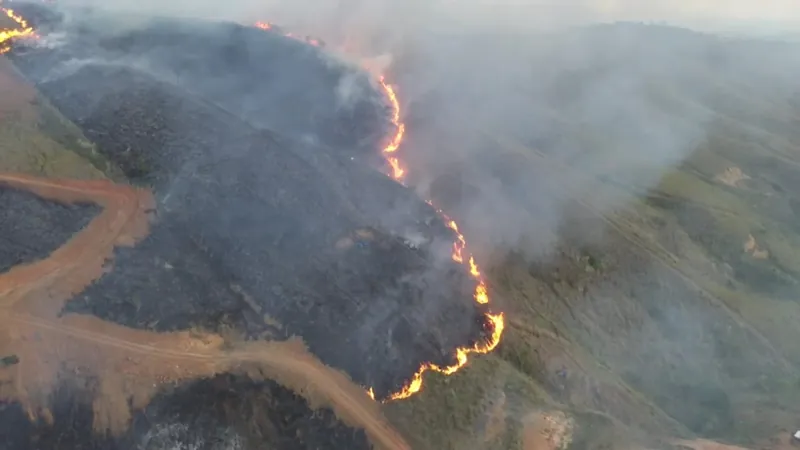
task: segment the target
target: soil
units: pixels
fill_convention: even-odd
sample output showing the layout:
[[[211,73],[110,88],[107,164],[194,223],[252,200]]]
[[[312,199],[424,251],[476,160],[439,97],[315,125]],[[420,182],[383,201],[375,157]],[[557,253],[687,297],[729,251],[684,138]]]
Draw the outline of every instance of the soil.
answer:
[[[759,246],[754,236],[750,234],[747,239],[743,246],[744,251],[749,254],[756,259],[769,259],[769,252],[759,247]]]
[[[733,187],[738,187],[744,181],[752,178],[746,174],[738,167],[729,167],[723,172],[719,174],[714,179],[719,182],[727,185]]]
[[[361,448],[364,436],[336,425],[324,432],[315,430],[332,421],[326,407],[347,425],[361,429],[376,448],[404,449],[409,446],[388,424],[364,386],[381,398],[400,389],[424,362],[452,365],[456,347],[470,346],[489,332],[483,308],[474,305],[475,280],[450,255],[455,236],[433,208],[365,162],[378,155],[389,121],[380,93],[356,72],[329,63],[322,54],[283,37],[238,26],[154,21],[109,35],[107,22],[87,13],[84,23],[65,25],[44,6],[21,5],[46,41],[49,26],[59,29],[64,45],[14,49],[10,55],[17,66],[97,146],[95,150],[140,188],[103,182],[52,181],[8,175],[0,179],[9,186],[64,203],[94,202],[104,209],[85,229],[42,262],[16,267],[0,278],[0,350],[9,363],[0,369],[0,396],[33,424],[58,428],[64,417],[56,399],[64,389],[70,417],[86,417],[81,429],[121,446],[129,433],[156,439],[177,433],[188,446],[197,434],[236,445],[258,435],[256,449],[270,443],[280,448],[294,429],[294,448]],[[269,379],[303,396],[320,420],[276,425],[277,413],[263,414],[231,402],[249,396],[248,383],[279,397]],[[140,413],[152,421],[152,408],[180,417],[163,419],[156,431],[142,431]],[[342,103],[342,82],[367,90],[362,102]],[[288,414],[309,414],[287,400]],[[287,54],[288,65],[273,63]],[[200,69],[224,66],[224,72]],[[279,126],[281,136],[267,130]],[[256,425],[240,423],[264,418]]]
[[[264,130],[281,130],[282,134],[319,143],[351,156],[376,156],[374,150],[385,138],[388,124],[384,118],[389,111],[380,91],[376,91],[369,75],[333,58],[322,49],[285,36],[278,30],[265,31],[250,25],[165,18],[121,16],[87,9],[75,10],[60,9],[65,15],[43,5],[23,3],[15,7],[43,34],[53,29],[68,35],[57,54],[50,54],[47,61],[38,61],[33,76],[51,73],[52,69],[71,59],[73,67],[89,60],[112,61],[116,64],[145,66],[150,75],[200,95]]]
[[[9,421],[18,421],[22,411],[30,422],[19,427],[23,434],[9,436],[10,440],[21,439],[24,448],[26,436],[58,436],[57,440],[91,436],[87,423],[99,436],[99,446],[93,447],[95,440],[83,441],[82,447],[64,448],[109,448],[106,439],[123,442],[134,414],[149,405],[144,413],[153,424],[149,411],[165,403],[164,408],[181,408],[181,402],[151,400],[188,381],[234,372],[246,374],[261,389],[273,389],[262,381],[271,379],[302,394],[314,408],[329,406],[344,422],[363,428],[375,446],[382,448],[408,448],[401,438],[386,424],[375,404],[364,391],[342,374],[323,365],[296,340],[284,342],[255,342],[227,341],[220,335],[198,332],[157,333],[123,327],[92,316],[69,314],[57,317],[65,301],[102,273],[115,245],[132,245],[146,235],[153,200],[147,192],[106,182],[54,181],[21,176],[0,175],[2,183],[17,189],[25,189],[48,199],[68,203],[93,201],[105,208],[85,229],[43,261],[16,267],[0,277],[0,354],[7,355],[0,370],[0,397]],[[342,448],[360,448],[357,434],[338,430],[334,427],[333,435],[319,435],[309,432],[309,438],[337,442],[350,436],[357,440]],[[189,422],[211,411],[194,409],[199,415],[179,418]],[[71,429],[73,420],[83,420],[75,434],[60,430]],[[218,390],[228,391],[223,380]],[[313,420],[302,427],[315,427]],[[265,425],[255,428],[265,433]],[[318,416],[326,421],[326,412]],[[304,441],[295,439],[294,446]]]
[[[551,412],[539,412],[531,414],[524,419],[525,427],[523,433],[523,444],[525,450],[562,450],[568,448],[572,440],[572,436],[574,425],[574,420],[561,411],[553,411]]]
[[[51,252],[65,243],[70,236],[84,227],[99,210],[93,205],[65,205],[46,201],[28,192],[0,187],[0,273],[6,272],[15,265],[27,263],[45,258]]]

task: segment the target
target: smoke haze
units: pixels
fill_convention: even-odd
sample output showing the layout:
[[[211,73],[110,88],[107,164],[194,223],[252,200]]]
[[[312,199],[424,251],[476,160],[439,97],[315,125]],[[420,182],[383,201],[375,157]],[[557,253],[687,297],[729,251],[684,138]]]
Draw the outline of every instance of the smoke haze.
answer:
[[[624,176],[643,191],[657,183],[664,172],[682,162],[704,139],[707,125],[716,113],[691,102],[691,95],[705,95],[702,87],[714,66],[702,63],[710,52],[733,53],[715,38],[683,30],[623,28],[605,29],[583,28],[586,24],[623,20],[654,21],[711,28],[724,24],[790,22],[800,19],[800,13],[790,0],[775,0],[757,5],[742,1],[682,2],[591,1],[539,2],[519,0],[499,3],[480,0],[461,1],[237,0],[222,5],[212,1],[132,2],[119,0],[110,6],[140,13],[149,9],[160,15],[180,15],[252,23],[258,20],[273,22],[293,31],[323,38],[329,48],[378,74],[388,71],[399,87],[404,116],[412,132],[402,150],[412,179],[422,195],[438,197],[474,233],[493,247],[516,248],[523,244],[533,256],[546,250],[561,219],[562,198],[542,191],[553,171],[538,172],[519,165],[507,149],[499,153],[496,137],[510,138],[546,153],[551,160],[570,165],[577,175],[561,172],[554,176],[577,194],[593,188],[586,180],[603,175]],[[777,64],[774,73],[788,73],[783,66],[798,59],[777,51],[757,55],[761,72]],[[595,193],[597,209],[614,209],[626,201],[616,193]],[[750,80],[755,76],[750,65],[734,63],[735,77]],[[343,105],[357,92],[344,82],[338,92]],[[94,0],[72,0],[65,3],[88,4]]]
[[[606,240],[601,219],[573,234],[565,233],[564,221],[590,223],[587,218],[571,219],[567,210],[579,199],[599,216],[625,208],[663,182],[666,176],[712,139],[715,132],[756,123],[779,136],[794,136],[794,142],[752,132],[746,139],[762,139],[762,147],[788,154],[800,138],[795,131],[798,114],[785,100],[793,97],[800,106],[796,82],[800,67],[800,48],[782,43],[711,34],[711,30],[732,26],[779,32],[782,25],[800,22],[800,10],[792,0],[756,3],[740,1],[676,2],[595,1],[527,2],[388,0],[381,1],[237,0],[224,4],[207,1],[117,1],[111,5],[97,1],[97,5],[147,13],[231,20],[247,24],[264,20],[323,39],[331,51],[396,83],[408,134],[400,152],[409,172],[409,184],[458,220],[480,262],[512,250],[523,255],[526,263],[550,261],[559,241],[578,247]],[[608,285],[592,284],[593,295],[576,295],[566,301],[583,306],[569,324],[576,336],[599,354],[607,354],[616,368],[642,378],[643,392],[663,391],[666,398],[709,372],[722,385],[735,386],[779,371],[760,359],[781,358],[751,342],[753,332],[712,303],[673,271],[629,257],[635,270],[608,274]],[[334,95],[343,109],[366,93],[356,78],[343,77]],[[357,336],[366,342],[395,311],[376,310],[358,327]],[[736,361],[739,379],[731,375],[734,369],[716,367],[721,360]],[[387,216],[386,222],[403,222],[403,206]],[[292,96],[304,89],[296,79],[287,79]],[[658,26],[611,21],[660,22]],[[73,0],[65,2],[85,4],[90,0]],[[735,134],[728,146],[743,136]],[[662,357],[665,366],[652,363]]]

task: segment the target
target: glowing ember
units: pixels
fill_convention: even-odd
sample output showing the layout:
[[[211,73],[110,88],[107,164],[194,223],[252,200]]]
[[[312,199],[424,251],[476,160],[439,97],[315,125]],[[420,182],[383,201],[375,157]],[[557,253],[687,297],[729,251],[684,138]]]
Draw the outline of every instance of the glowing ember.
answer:
[[[12,9],[0,8],[0,12],[8,17],[15,22],[18,26],[12,29],[0,29],[0,54],[8,52],[11,48],[10,44],[12,39],[22,37],[34,36],[33,28],[29,26],[26,20],[15,13]]]

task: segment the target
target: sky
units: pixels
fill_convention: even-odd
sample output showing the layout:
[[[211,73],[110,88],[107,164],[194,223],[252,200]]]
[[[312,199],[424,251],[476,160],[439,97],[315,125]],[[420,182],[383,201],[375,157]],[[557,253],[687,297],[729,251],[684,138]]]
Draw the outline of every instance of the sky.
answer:
[[[491,26],[504,25],[510,28],[522,30],[530,26],[545,25],[568,25],[585,22],[627,20],[661,21],[698,28],[715,28],[726,25],[752,24],[757,25],[787,26],[800,24],[800,0],[766,0],[762,1],[744,0],[573,0],[552,1],[531,0],[453,0],[437,2],[450,14],[458,14],[472,24],[478,24],[482,21]],[[470,6],[459,10],[458,4]],[[486,19],[493,18],[493,22]]]
[[[161,11],[237,20],[251,20],[256,17],[268,16],[282,22],[334,21],[343,16],[367,18],[372,22],[391,27],[393,23],[416,26],[421,20],[434,18],[438,21],[470,26],[473,30],[484,26],[489,29],[498,27],[517,32],[600,21],[631,20],[660,21],[700,28],[747,24],[767,26],[781,26],[800,25],[800,0],[558,0],[284,0],[232,0],[223,4],[210,0],[59,0],[63,3],[90,3],[140,9],[151,7]]]

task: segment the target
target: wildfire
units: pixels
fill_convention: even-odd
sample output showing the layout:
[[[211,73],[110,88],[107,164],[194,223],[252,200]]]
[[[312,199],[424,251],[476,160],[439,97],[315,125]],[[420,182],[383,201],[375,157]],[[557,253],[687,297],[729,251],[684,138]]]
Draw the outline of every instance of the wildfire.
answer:
[[[420,391],[423,384],[423,374],[429,370],[448,375],[455,373],[466,364],[470,353],[488,353],[495,349],[500,342],[505,325],[503,313],[486,315],[486,331],[489,336],[483,341],[478,342],[471,347],[460,348],[456,350],[456,363],[451,366],[439,366],[431,363],[423,364],[414,375],[409,383],[398,392],[390,395],[389,399],[394,400],[405,399]],[[396,92],[393,86],[387,83],[384,77],[380,77],[379,82],[392,108],[392,114],[391,121],[395,128],[395,133],[383,150],[384,155],[391,168],[390,176],[400,183],[404,182],[406,172],[396,154],[402,142],[405,132],[405,127],[401,120],[400,107]],[[451,258],[460,265],[465,263],[464,253],[466,248],[466,239],[459,231],[457,223],[437,208],[437,211],[456,235],[452,250]],[[478,281],[474,293],[474,300],[479,304],[485,305],[489,303],[487,287],[474,257],[470,255],[466,260],[471,275]],[[430,205],[435,207],[429,200]]]
[[[316,47],[321,47],[322,43],[319,39],[313,38],[309,36],[301,36],[294,34],[290,32],[284,32],[283,35],[290,38],[301,41]],[[266,31],[271,30],[275,30],[276,28],[274,25],[268,22],[262,22],[260,21],[255,23],[255,27]]]
[[[423,364],[414,375],[409,383],[399,391],[389,396],[390,400],[405,399],[420,391],[423,384],[423,374],[429,370],[448,375],[455,373],[468,362],[468,355],[472,353],[486,354],[490,352],[496,348],[500,341],[504,330],[504,317],[502,313],[496,314],[486,313],[485,331],[489,335],[484,340],[476,343],[471,347],[456,348],[456,363],[451,366],[440,366],[430,363]],[[385,77],[381,76],[378,81],[387,98],[392,111],[391,122],[396,130],[382,152],[391,169],[388,175],[398,182],[404,184],[406,171],[396,154],[405,136],[405,126],[401,119],[401,112],[398,98],[395,88],[386,81]],[[437,212],[456,234],[451,256],[454,261],[460,264],[468,264],[470,274],[477,282],[474,294],[474,299],[478,304],[485,305],[489,303],[488,291],[480,270],[473,257],[464,258],[464,253],[466,246],[466,240],[459,230],[456,222],[443,213],[440,209],[436,208]],[[320,41],[309,37],[301,38],[291,33],[282,33],[288,37],[301,40],[315,46],[320,46]],[[275,26],[267,22],[256,22],[255,27],[265,30],[276,30]],[[369,388],[366,392],[372,399],[376,398],[373,388]],[[427,201],[430,205],[435,207],[431,201]]]
[[[34,32],[32,27],[30,27],[26,20],[17,14],[12,9],[0,8],[0,12],[15,22],[18,26],[12,29],[0,29],[0,54],[8,52],[12,46],[10,46],[12,38],[34,36]]]
[[[396,131],[391,140],[383,150],[383,153],[392,170],[391,176],[397,181],[403,183],[405,175],[405,170],[401,165],[399,160],[395,155],[404,137],[405,131],[405,126],[400,119],[400,108],[398,99],[395,91],[393,87],[386,83],[385,79],[382,75],[379,79],[380,84],[386,94],[392,108],[392,115],[391,122],[395,127]],[[451,221],[453,227],[457,230],[455,223]]]

